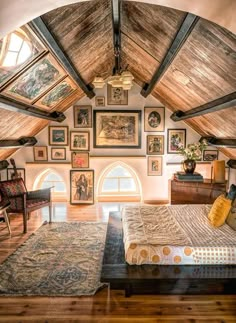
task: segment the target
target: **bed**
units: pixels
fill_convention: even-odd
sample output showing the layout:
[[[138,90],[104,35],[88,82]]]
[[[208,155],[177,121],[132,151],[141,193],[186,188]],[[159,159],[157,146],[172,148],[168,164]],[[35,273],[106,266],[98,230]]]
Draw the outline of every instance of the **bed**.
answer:
[[[229,226],[225,224],[218,228],[213,227],[210,223],[207,216],[212,205],[182,205],[160,206],[144,206],[125,206],[122,211],[122,224],[124,237],[125,259],[128,264],[133,265],[153,264],[160,265],[229,265],[236,264],[236,232]]]

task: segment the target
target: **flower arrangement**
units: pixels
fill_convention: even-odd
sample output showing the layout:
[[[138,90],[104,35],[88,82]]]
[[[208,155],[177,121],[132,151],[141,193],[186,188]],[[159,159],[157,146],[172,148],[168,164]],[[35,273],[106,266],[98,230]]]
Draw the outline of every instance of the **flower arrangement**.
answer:
[[[202,154],[202,152],[207,146],[206,140],[201,142],[190,144],[189,143],[185,149],[182,144],[179,145],[178,150],[177,150],[179,154],[183,155],[185,159],[192,160],[199,160]]]

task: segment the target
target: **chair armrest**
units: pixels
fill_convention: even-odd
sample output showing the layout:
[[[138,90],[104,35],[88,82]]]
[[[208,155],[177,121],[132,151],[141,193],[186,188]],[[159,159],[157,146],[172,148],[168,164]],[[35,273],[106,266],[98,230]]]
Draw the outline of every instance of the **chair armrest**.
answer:
[[[50,188],[41,189],[33,191],[31,191],[27,192],[27,199],[34,199],[43,198],[51,200],[50,199],[51,193],[51,189],[54,187],[48,187]]]
[[[4,203],[0,203],[0,212],[9,207],[10,205],[10,201],[6,200],[4,201],[2,202]]]

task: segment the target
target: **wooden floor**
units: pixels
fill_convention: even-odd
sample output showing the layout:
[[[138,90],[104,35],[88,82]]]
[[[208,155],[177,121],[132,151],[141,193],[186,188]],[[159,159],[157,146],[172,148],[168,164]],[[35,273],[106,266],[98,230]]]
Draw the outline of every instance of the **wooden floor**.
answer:
[[[145,295],[135,295],[129,298],[124,298],[124,291],[113,291],[108,288],[104,288],[94,296],[84,297],[0,297],[0,322],[67,322],[181,322],[236,322],[236,295],[205,295],[189,296]],[[65,203],[55,203],[53,207],[53,221],[102,221],[106,222],[110,211],[120,211],[123,204],[113,203],[101,203],[90,206],[71,206]],[[11,216],[12,239],[8,238],[8,233],[4,223],[0,223],[0,263],[28,238],[28,236],[38,228],[48,218],[47,207],[41,211],[34,212],[28,222],[28,233],[24,235],[22,233],[23,229],[21,216]]]

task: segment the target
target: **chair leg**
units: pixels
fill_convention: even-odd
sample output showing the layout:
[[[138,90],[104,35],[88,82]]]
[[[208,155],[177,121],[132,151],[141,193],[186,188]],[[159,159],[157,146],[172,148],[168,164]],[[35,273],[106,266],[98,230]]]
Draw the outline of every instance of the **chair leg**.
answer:
[[[24,211],[23,214],[23,226],[24,230],[23,228],[23,233],[27,233],[27,224],[28,216],[28,212]]]
[[[11,237],[11,231],[10,224],[7,212],[5,211],[7,210],[3,211],[3,215],[5,220],[6,225],[7,225],[10,237]]]
[[[49,223],[53,222],[52,221],[52,203],[50,203],[49,206]]]

